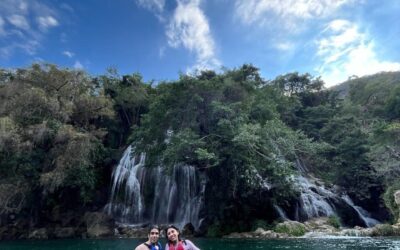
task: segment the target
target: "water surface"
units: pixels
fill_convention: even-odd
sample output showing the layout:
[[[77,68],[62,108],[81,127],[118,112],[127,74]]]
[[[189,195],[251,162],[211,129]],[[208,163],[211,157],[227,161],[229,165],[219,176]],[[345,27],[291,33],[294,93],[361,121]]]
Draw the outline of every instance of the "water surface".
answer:
[[[192,241],[203,250],[232,250],[255,249],[292,249],[301,250],[305,249],[322,250],[355,249],[355,250],[368,249],[372,250],[379,249],[385,249],[400,250],[400,238],[336,238],[314,239],[288,239],[266,240],[224,239],[201,239],[197,238]],[[70,240],[59,240],[29,241],[25,240],[21,241],[4,241],[0,242],[0,250],[48,250],[52,249],[57,250],[133,250],[137,245],[143,241],[139,239],[118,239],[96,240],[87,239],[85,240],[72,239]]]

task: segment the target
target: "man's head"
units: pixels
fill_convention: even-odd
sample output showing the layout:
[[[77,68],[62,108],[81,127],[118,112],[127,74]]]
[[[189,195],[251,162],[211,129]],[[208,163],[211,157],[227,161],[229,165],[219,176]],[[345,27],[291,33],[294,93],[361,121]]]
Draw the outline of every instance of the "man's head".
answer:
[[[154,225],[150,227],[148,233],[148,240],[153,244],[158,242],[160,234],[160,230],[158,226],[156,225]]]

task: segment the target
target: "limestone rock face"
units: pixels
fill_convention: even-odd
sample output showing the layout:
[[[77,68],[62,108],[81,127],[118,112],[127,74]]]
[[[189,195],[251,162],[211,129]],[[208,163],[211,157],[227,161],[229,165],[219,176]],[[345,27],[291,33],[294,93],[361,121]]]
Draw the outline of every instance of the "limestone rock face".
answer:
[[[399,207],[400,205],[400,190],[397,190],[394,194],[395,202]]]
[[[85,214],[84,219],[86,225],[87,231],[87,236],[90,238],[106,237],[115,235],[114,234],[115,221],[109,216],[106,214],[99,212],[95,212],[91,213],[89,212]]]
[[[118,236],[120,237],[139,238],[147,238],[148,236],[148,229],[146,228],[138,228],[127,226],[121,226],[117,228]]]
[[[395,203],[398,205],[400,211],[400,190],[397,190],[394,194]],[[400,215],[399,213],[399,218],[397,222],[397,224],[400,224]]]
[[[40,229],[36,229],[31,232],[30,233],[28,237],[30,239],[48,239],[48,235],[47,230],[46,228],[38,228]]]
[[[70,227],[65,227],[61,228],[55,228],[54,231],[54,236],[57,238],[73,238],[75,236],[75,232],[74,228]]]
[[[190,223],[186,224],[183,228],[182,233],[185,237],[190,237],[194,235],[195,230],[194,226]]]

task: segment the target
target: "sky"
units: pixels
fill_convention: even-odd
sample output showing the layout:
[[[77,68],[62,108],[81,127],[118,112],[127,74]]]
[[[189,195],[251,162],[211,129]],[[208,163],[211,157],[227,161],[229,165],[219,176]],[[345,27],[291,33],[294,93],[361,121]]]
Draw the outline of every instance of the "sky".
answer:
[[[12,68],[28,67],[35,62],[50,63],[73,69],[82,69],[93,75],[105,74],[109,67],[116,68],[120,74],[140,73],[146,81],[168,81],[178,79],[180,74],[194,74],[200,70],[209,69],[221,72],[225,69],[237,68],[246,63],[250,63],[259,68],[262,77],[268,80],[290,72],[308,73],[325,81],[325,86],[329,87],[344,81],[353,76],[359,77],[384,71],[400,71],[400,0],[195,0],[0,0],[0,68]]]

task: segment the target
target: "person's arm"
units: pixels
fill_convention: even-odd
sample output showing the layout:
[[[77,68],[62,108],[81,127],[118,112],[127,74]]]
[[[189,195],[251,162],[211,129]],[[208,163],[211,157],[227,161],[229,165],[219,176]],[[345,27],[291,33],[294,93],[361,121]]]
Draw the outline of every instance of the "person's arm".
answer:
[[[185,240],[189,250],[201,250],[193,244],[194,243],[189,240]]]

